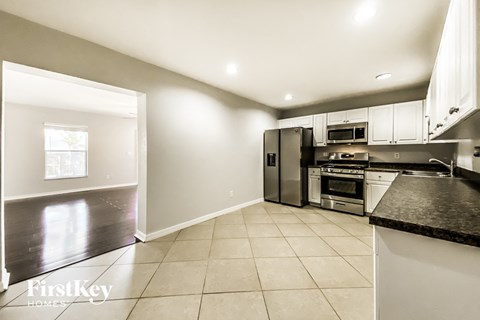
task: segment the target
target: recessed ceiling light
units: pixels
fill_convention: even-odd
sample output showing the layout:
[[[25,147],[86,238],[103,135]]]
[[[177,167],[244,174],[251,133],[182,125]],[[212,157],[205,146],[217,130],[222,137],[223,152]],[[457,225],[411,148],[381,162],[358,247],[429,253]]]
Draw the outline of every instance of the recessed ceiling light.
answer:
[[[375,78],[378,80],[384,80],[389,78],[393,75],[390,73],[384,73],[377,75]]]
[[[229,63],[231,64],[228,64],[226,68],[226,72],[230,75],[234,75],[237,74],[238,68],[237,70],[237,65],[233,63]]]
[[[363,22],[368,20],[372,18],[376,14],[376,10],[372,4],[365,4],[358,10],[354,17],[355,21],[359,22]]]
[[[284,98],[286,101],[291,101],[293,99],[293,95],[291,94],[286,94]]]

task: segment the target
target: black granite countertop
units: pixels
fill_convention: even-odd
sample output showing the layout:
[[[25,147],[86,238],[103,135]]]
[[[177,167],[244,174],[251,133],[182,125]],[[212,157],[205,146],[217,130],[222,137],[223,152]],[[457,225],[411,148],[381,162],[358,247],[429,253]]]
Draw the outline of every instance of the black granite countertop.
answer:
[[[445,167],[439,164],[431,163],[402,163],[380,162],[370,162],[369,167],[364,170],[369,171],[395,172],[406,170],[433,171],[449,171]],[[317,160],[315,164],[307,166],[310,168],[320,168],[324,164],[330,162],[326,160]]]
[[[480,185],[463,178],[431,178],[406,176],[399,174],[390,187],[369,219],[370,224],[454,242],[480,247]]]
[[[368,171],[375,171],[396,172],[404,170],[432,171],[449,171],[446,167],[440,164],[434,163],[400,163],[378,162],[369,162],[369,168],[365,169]]]

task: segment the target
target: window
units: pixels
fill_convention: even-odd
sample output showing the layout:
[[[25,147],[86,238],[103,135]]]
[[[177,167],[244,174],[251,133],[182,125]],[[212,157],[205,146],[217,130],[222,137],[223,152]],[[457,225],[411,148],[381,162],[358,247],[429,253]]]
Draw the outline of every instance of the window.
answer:
[[[74,126],[50,124],[45,124],[44,128],[45,142],[45,179],[53,179],[78,178],[87,176],[88,149],[88,128],[84,126]]]

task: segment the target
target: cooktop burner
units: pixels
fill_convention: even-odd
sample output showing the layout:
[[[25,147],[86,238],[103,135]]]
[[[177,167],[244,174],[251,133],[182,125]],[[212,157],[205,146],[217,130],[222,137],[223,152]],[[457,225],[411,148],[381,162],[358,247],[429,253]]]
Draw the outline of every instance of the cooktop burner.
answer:
[[[330,162],[323,165],[322,166],[322,167],[329,168],[337,168],[356,169],[363,169],[368,167],[368,163],[342,163]]]
[[[340,173],[345,172],[351,172],[354,170],[360,170],[363,174],[363,169],[367,168],[369,164],[369,153],[352,153],[354,154],[346,153],[329,153],[329,162],[322,165],[322,171],[334,172],[330,170],[335,168],[335,171]]]

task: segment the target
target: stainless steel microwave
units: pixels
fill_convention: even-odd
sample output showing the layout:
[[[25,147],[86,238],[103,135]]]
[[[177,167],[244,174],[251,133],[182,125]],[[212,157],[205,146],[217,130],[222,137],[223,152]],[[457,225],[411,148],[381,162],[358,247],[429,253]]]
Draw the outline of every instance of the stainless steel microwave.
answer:
[[[345,124],[339,125],[335,125],[327,126],[327,144],[365,143],[369,142],[367,139],[368,129],[367,131],[368,126],[367,122],[360,122],[362,123]]]

